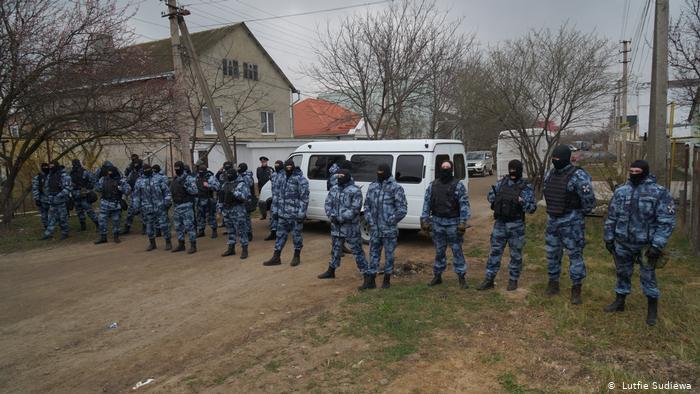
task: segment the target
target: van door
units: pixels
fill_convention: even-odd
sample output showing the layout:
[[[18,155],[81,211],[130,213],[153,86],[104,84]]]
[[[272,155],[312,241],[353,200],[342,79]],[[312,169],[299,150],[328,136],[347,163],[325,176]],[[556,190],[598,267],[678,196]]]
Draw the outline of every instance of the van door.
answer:
[[[423,202],[426,189],[432,174],[426,169],[429,167],[431,158],[428,154],[416,153],[398,153],[396,160],[396,165],[394,175],[396,180],[404,189],[407,201],[407,215],[399,224],[399,228],[412,228],[416,229],[420,227],[419,221],[422,210]]]

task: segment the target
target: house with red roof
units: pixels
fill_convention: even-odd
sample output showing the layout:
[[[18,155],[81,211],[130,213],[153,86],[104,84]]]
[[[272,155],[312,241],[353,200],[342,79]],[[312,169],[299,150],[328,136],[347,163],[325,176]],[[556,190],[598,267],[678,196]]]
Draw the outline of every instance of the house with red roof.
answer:
[[[345,108],[335,103],[326,100],[313,98],[308,98],[293,105],[294,138],[325,138],[348,139],[362,139],[366,137],[365,123],[360,114]],[[370,135],[372,132],[370,127]]]

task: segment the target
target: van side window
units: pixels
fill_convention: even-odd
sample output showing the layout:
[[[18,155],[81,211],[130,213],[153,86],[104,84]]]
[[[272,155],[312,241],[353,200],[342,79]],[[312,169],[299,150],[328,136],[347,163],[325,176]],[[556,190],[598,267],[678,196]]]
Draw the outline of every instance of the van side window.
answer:
[[[437,155],[435,161],[435,178],[436,180],[439,176],[440,167],[443,162],[448,161],[450,160],[450,156],[446,154],[440,154],[442,155]]]
[[[329,179],[330,175],[328,171],[332,164],[345,159],[345,155],[312,155],[309,159],[309,164],[307,174],[308,179],[319,180],[325,180]]]
[[[291,158],[295,166],[296,167],[300,167],[303,159],[302,155],[295,155],[291,157]]]
[[[400,155],[397,159],[395,178],[398,183],[412,183],[417,184],[422,182],[423,176],[423,171],[424,157],[421,155]]]
[[[378,165],[384,163],[388,164],[389,166],[393,168],[393,155],[353,155],[351,159],[352,166],[351,173],[355,181],[371,182],[375,181],[377,177],[376,172]]]
[[[453,161],[454,165],[454,175],[455,179],[459,180],[463,180],[466,176],[465,165],[464,155],[460,154],[456,154],[452,157],[454,157]]]

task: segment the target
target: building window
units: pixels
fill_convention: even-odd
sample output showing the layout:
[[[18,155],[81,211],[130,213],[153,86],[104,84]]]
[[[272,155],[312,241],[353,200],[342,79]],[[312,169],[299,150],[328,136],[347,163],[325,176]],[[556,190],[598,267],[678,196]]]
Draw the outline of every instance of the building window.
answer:
[[[223,75],[228,76],[234,77],[235,78],[239,78],[239,65],[237,60],[227,59],[223,59],[222,63]]]
[[[262,134],[275,134],[274,116],[274,112],[267,112],[263,111],[265,112],[261,112],[261,130]]]
[[[422,155],[401,155],[397,158],[395,177],[396,181],[400,183],[410,183],[417,184],[421,183],[424,175],[423,172],[424,168],[423,167],[424,159]]]
[[[258,71],[258,67],[256,64],[248,63],[243,63],[244,73],[244,78],[246,79],[255,80],[259,80]]]
[[[206,107],[202,107],[202,128],[204,134],[215,135],[216,131],[211,116],[209,109]],[[221,107],[217,107],[217,109],[219,114],[219,118],[223,121],[223,113]]]

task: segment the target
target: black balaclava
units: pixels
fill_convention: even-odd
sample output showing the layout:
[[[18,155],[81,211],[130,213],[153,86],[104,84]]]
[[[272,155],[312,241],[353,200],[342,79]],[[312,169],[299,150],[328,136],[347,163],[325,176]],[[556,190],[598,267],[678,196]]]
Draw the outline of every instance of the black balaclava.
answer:
[[[185,164],[184,166],[184,170],[186,174],[190,174],[191,172],[190,168],[188,164]]]
[[[388,179],[392,175],[391,172],[391,168],[388,164],[384,163],[380,163],[377,169],[377,181],[381,183]]]
[[[571,154],[571,148],[567,145],[558,145],[554,150],[552,154],[552,162],[555,169],[562,169],[567,166],[570,162]]]
[[[42,173],[44,174],[48,174],[49,172],[49,164],[47,163],[41,163],[40,168]]]
[[[238,175],[237,171],[236,171],[232,168],[226,172],[226,177],[227,181],[234,181],[237,179]]]
[[[153,169],[150,164],[147,164],[147,163],[143,165],[143,174],[147,177],[151,177],[153,174]]]
[[[246,163],[240,163],[238,166],[238,171],[240,174],[244,174],[247,171],[248,167]]]
[[[288,159],[284,164],[285,168],[285,173],[286,171],[287,176],[289,176],[294,172],[295,166],[295,165],[292,159]]]
[[[447,161],[440,164],[439,177],[440,180],[445,183],[452,181],[453,177],[453,165],[451,161]],[[445,162],[450,164],[450,168],[448,169],[443,169],[442,166]]]
[[[143,162],[142,160],[137,158],[136,160],[132,161],[133,165],[133,168],[137,170],[141,168],[143,166]]]
[[[184,163],[181,161],[176,161],[174,165],[174,169],[177,176],[180,176],[184,174]]]
[[[637,160],[631,164],[629,168],[637,168],[642,170],[642,173],[638,174],[630,174],[629,176],[630,182],[636,186],[642,183],[649,175],[649,165],[647,161],[641,160]]]
[[[157,173],[156,174],[160,173],[161,169],[161,167],[157,164],[156,164],[152,166],[153,173]]]
[[[202,164],[201,163],[198,167],[198,173],[200,177],[204,177],[206,175],[207,169],[206,165]]]
[[[351,179],[351,175],[348,169],[341,169],[335,174],[339,177],[337,178],[339,186],[342,186],[346,185]]]
[[[105,162],[104,167],[106,171],[107,176],[108,176],[115,179],[119,177],[119,173],[115,166],[110,162]]]
[[[54,173],[58,172],[60,168],[60,163],[59,165],[58,161],[54,160],[55,161],[51,161],[49,165],[49,169],[50,173]]]
[[[284,162],[280,160],[276,160],[274,165],[275,171],[278,172],[282,171],[284,166]]]
[[[81,163],[79,159],[73,159],[72,162],[72,167],[75,168],[82,168]]]
[[[223,171],[225,172],[232,168],[233,168],[233,163],[229,161],[227,161],[223,163]]]
[[[522,178],[523,170],[523,165],[521,161],[516,159],[509,161],[508,166],[509,175],[511,180],[516,181]]]

